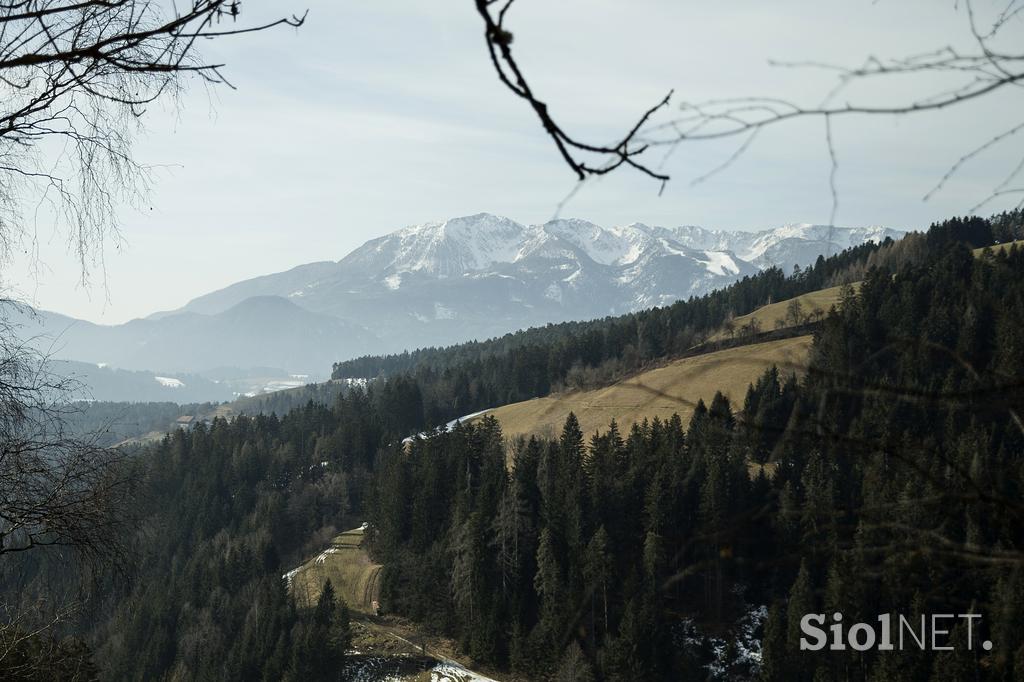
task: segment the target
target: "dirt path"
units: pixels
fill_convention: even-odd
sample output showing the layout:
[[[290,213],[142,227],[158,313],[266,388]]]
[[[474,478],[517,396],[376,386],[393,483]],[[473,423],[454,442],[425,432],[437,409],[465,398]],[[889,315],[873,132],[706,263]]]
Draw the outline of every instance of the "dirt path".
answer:
[[[372,572],[368,578],[365,585],[363,597],[363,608],[369,613],[373,613],[372,606],[373,602],[379,594],[379,582],[383,566],[377,566]]]
[[[423,654],[434,659],[439,661],[446,670],[441,674],[445,676],[440,679],[452,679],[456,680],[469,679],[475,682],[498,682],[497,680],[472,671],[453,659],[438,655],[434,655],[424,648],[422,650]],[[415,648],[414,644],[408,640],[391,631],[391,636],[398,640]]]
[[[353,652],[349,657],[349,675],[359,682],[376,682],[380,680],[406,680],[413,682],[500,682],[495,678],[472,669],[468,661],[461,661],[456,658],[454,643],[444,638],[422,634],[415,624],[392,617],[365,616],[353,618]],[[502,680],[511,680],[503,675]]]

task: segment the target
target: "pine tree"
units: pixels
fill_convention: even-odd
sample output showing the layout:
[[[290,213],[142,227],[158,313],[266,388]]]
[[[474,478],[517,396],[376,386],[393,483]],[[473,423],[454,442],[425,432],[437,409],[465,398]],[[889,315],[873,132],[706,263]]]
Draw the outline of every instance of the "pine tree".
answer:
[[[351,625],[351,617],[349,608],[347,604],[343,599],[339,599],[334,619],[334,627],[331,639],[331,645],[334,650],[342,655],[351,648],[353,635]]]
[[[547,527],[541,531],[537,554],[537,571],[534,583],[536,592],[540,598],[541,608],[541,618],[538,626],[541,632],[553,637],[561,633],[565,609],[564,586],[561,566],[554,546],[551,532]]]
[[[592,630],[596,630],[594,614],[595,606],[598,598],[600,599],[602,616],[602,633],[609,633],[608,589],[614,570],[613,558],[610,552],[608,535],[602,525],[595,533],[588,545],[586,554],[584,571],[587,585],[587,590],[591,596],[591,614]]]
[[[595,678],[593,669],[578,642],[574,639],[567,647],[562,657],[554,677],[555,682],[594,682]]]
[[[803,634],[801,627],[801,619],[807,614],[816,613],[811,579],[806,560],[802,560],[796,579],[789,593],[788,601],[786,605],[787,621],[786,641],[793,664],[794,679],[809,679],[810,671],[814,670],[817,657],[813,657],[813,652],[800,651],[799,644]]]
[[[761,679],[765,682],[787,682],[790,678],[789,653],[787,645],[787,630],[785,610],[781,604],[776,602],[769,608],[767,618],[764,625],[764,635],[762,643],[762,650]]]

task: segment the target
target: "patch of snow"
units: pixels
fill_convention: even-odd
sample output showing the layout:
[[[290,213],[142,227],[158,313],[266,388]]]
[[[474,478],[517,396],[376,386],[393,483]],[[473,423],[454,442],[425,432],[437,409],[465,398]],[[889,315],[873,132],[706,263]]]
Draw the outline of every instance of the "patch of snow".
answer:
[[[674,637],[678,645],[704,661],[708,680],[733,682],[739,680],[760,680],[760,668],[762,660],[762,636],[768,610],[764,605],[748,606],[745,613],[733,626],[727,639],[710,636],[701,632],[691,619],[684,619],[676,630]]]
[[[266,383],[262,388],[262,393],[268,393],[295,388],[305,385],[306,382],[301,380],[277,380]]]
[[[102,369],[107,368],[108,364],[104,362],[98,362],[100,363],[96,363],[97,368]]]
[[[184,382],[176,378],[170,377],[154,376],[154,379],[160,384],[165,387],[172,388],[181,388],[185,386]]]
[[[337,548],[331,547],[326,550],[316,557],[315,562],[317,564],[324,564],[326,560],[329,555],[338,553],[341,551]]]
[[[401,274],[393,274],[384,278],[383,282],[386,287],[391,290],[397,290],[401,287],[402,278]]]
[[[698,261],[704,264],[708,271],[720,276],[739,274],[740,269],[729,253],[725,252],[707,251],[703,251],[706,261],[702,260]]]
[[[353,682],[404,682],[414,677],[408,672],[410,653],[394,653],[382,655],[351,650],[341,672],[341,678]],[[429,682],[496,682],[495,680],[472,671],[454,661],[442,658],[430,664],[429,668],[422,671],[430,673]],[[407,644],[412,650],[419,651],[418,645],[392,634],[392,636]],[[414,679],[422,679],[418,674]]]
[[[298,567],[289,571],[282,575],[282,579],[286,580],[287,583],[290,587],[293,577],[299,572],[300,568]]]
[[[430,671],[431,675],[430,678],[431,682],[495,682],[490,678],[486,677],[473,672],[458,664],[452,661],[445,661],[438,664]]]
[[[488,409],[477,411],[452,420],[446,423],[440,430],[442,432],[447,432],[451,430],[460,423],[482,415],[492,410],[489,407]],[[417,438],[428,438],[432,432],[421,432],[414,436],[407,437],[401,442],[406,443],[412,442]]]

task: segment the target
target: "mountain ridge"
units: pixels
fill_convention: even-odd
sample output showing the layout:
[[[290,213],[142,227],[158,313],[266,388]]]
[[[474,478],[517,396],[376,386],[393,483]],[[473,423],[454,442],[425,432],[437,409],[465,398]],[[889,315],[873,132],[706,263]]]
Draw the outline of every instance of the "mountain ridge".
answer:
[[[344,316],[344,307],[331,300],[347,294],[397,291],[408,285],[467,276],[477,278],[492,275],[516,278],[516,274],[536,274],[536,260],[560,261],[568,276],[554,279],[547,284],[573,284],[582,275],[569,268],[576,264],[622,269],[611,278],[621,285],[638,284],[643,289],[641,267],[665,257],[680,259],[696,282],[667,291],[633,290],[631,298],[620,296],[613,313],[647,305],[657,305],[690,295],[697,295],[774,264],[788,271],[795,265],[808,265],[819,255],[826,255],[871,240],[902,237],[903,231],[882,227],[846,228],[799,223],[756,232],[716,230],[694,226],[668,228],[637,223],[606,228],[579,218],[556,219],[540,225],[525,225],[487,212],[438,222],[428,222],[410,226],[368,241],[338,261],[321,261],[240,282],[188,301],[180,310],[217,311],[258,292],[287,297],[313,310]],[[548,298],[559,296],[551,290]]]
[[[309,311],[282,297],[270,296],[252,296],[220,313],[207,314],[190,311],[174,311],[155,319],[145,318],[135,319],[120,325],[100,325],[43,310],[21,315],[15,321],[25,338],[37,339],[36,345],[56,359],[100,363],[125,370],[176,373],[201,373],[224,367],[274,368],[323,376],[324,363],[337,354],[370,350],[379,343],[379,339],[366,330],[346,320]]]
[[[716,230],[695,226],[669,228],[639,223],[608,227],[578,218],[563,218],[530,226],[488,212],[408,226],[364,243],[337,261],[317,261],[235,283],[192,299],[183,307],[108,327],[44,312],[43,331],[60,340],[58,357],[135,370],[199,373],[216,366],[278,368],[286,372],[326,377],[333,362],[371,352],[390,352],[495,337],[517,330],[570,320],[595,319],[667,304],[721,288],[775,265],[786,271],[863,242],[902,237],[902,231],[879,227],[851,228],[798,224],[754,232]]]

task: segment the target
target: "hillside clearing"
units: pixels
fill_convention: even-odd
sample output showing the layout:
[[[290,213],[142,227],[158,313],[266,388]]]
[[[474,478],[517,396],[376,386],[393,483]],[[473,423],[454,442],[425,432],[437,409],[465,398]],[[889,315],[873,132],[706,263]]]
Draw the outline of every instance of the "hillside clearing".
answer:
[[[372,562],[364,546],[365,526],[336,535],[325,550],[283,576],[288,581],[289,589],[300,608],[313,608],[319,599],[325,580],[330,580],[338,597],[346,603],[352,612],[352,649],[348,652],[344,666],[344,679],[372,681],[377,680],[394,680],[398,682],[427,682],[435,680],[451,680],[455,682],[498,682],[493,678],[469,669],[470,661],[457,660],[458,650],[455,642],[443,637],[425,632],[415,624],[393,615],[377,616],[374,604],[380,600],[380,582],[382,565]]]
[[[1016,241],[1008,242],[988,247],[977,248],[973,250],[974,257],[980,257],[986,248],[989,248],[994,253],[1008,250],[1015,245],[1019,248],[1024,248],[1024,240],[1018,240]]]
[[[373,602],[379,601],[381,565],[373,563],[363,546],[365,528],[361,527],[336,536],[326,550],[283,576],[288,580],[290,589],[300,607],[315,606],[325,580],[330,579],[338,596],[346,602],[352,610],[366,614],[373,614]]]
[[[763,306],[750,313],[732,319],[732,328],[735,334],[754,321],[759,331],[767,331],[794,326],[793,321],[787,319],[788,310],[793,301],[800,303],[800,311],[803,316],[820,317],[828,313],[829,309],[840,302],[842,285],[807,293],[799,296]],[[708,338],[709,342],[721,341],[731,337],[728,331],[721,329]],[[860,281],[850,285],[859,290]],[[821,313],[816,315],[816,310]]]
[[[647,371],[604,388],[553,395],[503,406],[486,413],[497,418],[506,436],[528,435],[557,436],[570,411],[575,413],[586,436],[606,429],[613,417],[623,430],[646,418],[668,419],[675,413],[688,420],[698,400],[709,403],[718,390],[735,402],[742,401],[750,384],[772,365],[777,365],[783,373],[803,374],[813,337],[800,336],[792,338],[724,350],[678,360],[662,367]]]

